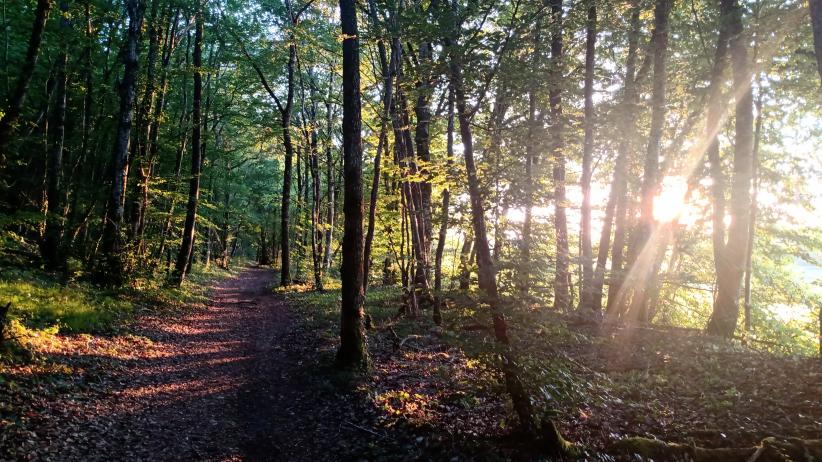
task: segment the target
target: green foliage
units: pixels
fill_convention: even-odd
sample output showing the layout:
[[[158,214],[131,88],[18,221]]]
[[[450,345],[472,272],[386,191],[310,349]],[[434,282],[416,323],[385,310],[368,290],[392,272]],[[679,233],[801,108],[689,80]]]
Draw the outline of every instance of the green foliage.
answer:
[[[3,268],[0,284],[0,302],[13,304],[9,317],[32,329],[41,329],[55,326],[64,331],[74,333],[83,333],[104,331],[113,328],[121,320],[130,315],[134,308],[132,303],[112,293],[107,293],[87,284],[77,283],[60,284],[47,276],[34,271],[22,270],[15,268]]]

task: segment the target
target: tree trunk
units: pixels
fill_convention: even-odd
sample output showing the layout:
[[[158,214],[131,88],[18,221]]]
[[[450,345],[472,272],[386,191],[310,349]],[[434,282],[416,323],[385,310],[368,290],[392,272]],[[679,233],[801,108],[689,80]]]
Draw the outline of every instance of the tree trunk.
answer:
[[[35,16],[25,58],[19,72],[19,76],[13,92],[8,97],[9,102],[0,121],[0,167],[5,166],[8,146],[16,130],[17,125],[37,61],[43,36],[45,26],[52,4],[52,0],[38,0],[35,12]]]
[[[624,98],[621,105],[623,125],[621,127],[622,136],[619,142],[615,168],[601,236],[595,273],[593,302],[595,309],[602,310],[603,287],[605,280],[605,268],[609,251],[613,254],[609,279],[608,306],[612,304],[621,285],[622,255],[624,244],[624,233],[627,202],[627,172],[634,135],[636,131],[636,116],[638,98],[636,72],[637,51],[641,25],[640,18],[641,8],[638,2],[632,4],[631,23],[631,30],[628,37],[628,53],[626,63]],[[614,229],[613,249],[609,249],[612,225]]]
[[[595,116],[594,111],[593,94],[594,74],[597,31],[597,10],[595,0],[589,0],[586,25],[586,44],[584,90],[584,135],[582,169],[581,188],[583,196],[581,212],[580,238],[582,278],[580,296],[580,307],[584,309],[593,310],[593,257],[591,231],[591,197],[592,161],[594,146]]]
[[[516,356],[511,348],[507,330],[507,324],[498,295],[496,273],[489,248],[482,198],[474,158],[471,122],[463,82],[461,59],[457,53],[453,39],[446,37],[445,44],[451,53],[449,66],[451,83],[453,87],[466,168],[471,208],[471,214],[477,252],[477,259],[480,289],[491,310],[495,340],[500,352],[501,367],[505,381],[506,389],[511,397],[513,406],[525,434],[551,453],[560,454],[568,451],[569,445],[560,435],[554,423],[550,420],[541,420],[536,416],[532,401],[520,378],[521,372]]]
[[[752,178],[753,187],[751,201],[751,211],[749,231],[746,252],[746,258],[744,284],[745,334],[752,333],[752,285],[753,255],[756,231],[756,221],[758,209],[758,203],[757,199],[759,187],[758,175],[759,167],[759,151],[762,127],[762,111],[763,89],[759,85],[759,93],[756,102],[756,116],[754,134]]]
[[[528,91],[528,110],[527,141],[525,149],[525,173],[523,189],[524,215],[522,230],[519,267],[518,272],[518,289],[521,296],[528,296],[531,284],[530,279],[532,267],[531,261],[533,209],[535,192],[534,167],[536,161],[537,137],[540,122],[537,118],[537,88],[539,81],[536,76],[539,69],[541,50],[542,15],[537,20],[534,31],[534,52],[532,56],[532,75],[529,80]]]
[[[294,68],[296,57],[296,45],[292,42],[289,48],[289,57],[287,67],[287,95],[286,106],[281,108],[281,122],[283,142],[285,150],[281,212],[281,277],[280,286],[287,286],[291,284],[290,251],[290,219],[293,147],[290,130],[291,109],[293,101],[294,87]]]
[[[551,56],[554,74],[551,79],[552,84],[549,93],[549,101],[552,119],[551,124],[551,149],[553,161],[554,203],[555,210],[554,219],[556,242],[556,262],[554,288],[554,310],[561,311],[567,311],[570,306],[570,273],[569,269],[570,259],[567,231],[565,173],[565,163],[563,133],[562,90],[563,68],[562,64],[563,56],[562,22],[563,10],[562,0],[550,0],[552,25]]]
[[[124,282],[124,271],[121,253],[121,228],[124,216],[124,203],[128,170],[127,158],[136,96],[137,77],[139,65],[139,51],[141,31],[145,6],[142,0],[126,0],[125,4],[129,22],[127,30],[127,37],[122,54],[124,65],[124,72],[120,85],[120,102],[118,126],[112,156],[113,177],[111,195],[109,196],[102,242],[102,254],[105,261],[98,270],[98,278],[102,283],[119,285]]]
[[[363,287],[366,292],[369,284],[373,241],[375,229],[376,210],[381,170],[382,152],[388,145],[386,125],[390,123],[393,104],[393,79],[397,56],[393,53],[388,57],[384,41],[377,41],[380,64],[380,68],[383,80],[383,112],[377,149],[374,159],[374,170],[370,194],[368,221],[363,259],[364,271]],[[369,0],[368,4],[369,8],[369,14],[373,27],[378,27],[377,11],[373,0]]]
[[[809,0],[809,5],[811,21],[813,33],[814,47],[816,56],[817,68],[820,79],[822,79],[822,0]]]
[[[450,190],[447,181],[442,192],[442,214],[435,259],[435,282],[434,287],[436,291],[442,291],[442,261],[450,219],[449,215],[450,197]],[[454,144],[454,100],[453,89],[449,88],[447,134],[446,133],[447,143],[446,149],[447,157],[447,161],[446,173],[449,181],[452,174],[453,166],[454,152],[453,148]]]
[[[63,168],[63,155],[65,135],[67,77],[66,69],[68,56],[68,44],[63,41],[56,65],[56,93],[51,125],[53,129],[53,143],[50,149],[47,171],[47,195],[45,231],[41,247],[41,253],[48,269],[58,269],[62,263],[62,258],[60,250],[63,232],[64,212],[62,201],[61,180]],[[69,8],[68,0],[61,0],[59,6],[61,14],[60,29],[62,34],[69,34],[71,26],[67,16]]]
[[[355,0],[340,0],[340,7],[343,44],[343,130],[344,190],[344,233],[342,245],[341,290],[341,308],[340,347],[337,353],[337,364],[343,368],[360,368],[367,367],[369,361],[363,319],[363,303],[364,299],[363,282],[363,231],[362,227],[363,211],[361,118],[359,37],[357,28],[356,5]]]
[[[717,279],[717,293],[711,317],[707,326],[707,332],[712,335],[730,338],[734,332],[739,314],[739,292],[745,268],[746,251],[750,229],[751,207],[751,187],[753,164],[753,102],[746,39],[743,33],[742,6],[735,0],[724,0],[721,5],[729,32],[729,48],[732,64],[734,88],[738,89],[735,100],[735,134],[733,168],[734,174],[731,189],[731,223],[728,230],[728,239],[722,250],[720,259],[716,261]]]
[[[151,162],[148,155],[150,149],[149,145],[152,139],[152,132],[155,128],[155,122],[152,117],[152,110],[155,104],[156,90],[156,78],[157,58],[159,51],[160,32],[158,11],[159,7],[159,0],[152,0],[149,21],[149,46],[146,61],[147,70],[146,75],[145,92],[136,116],[136,128],[138,134],[136,138],[136,158],[131,161],[131,165],[136,165],[136,188],[132,196],[132,212],[131,235],[135,245],[135,250],[139,255],[145,251],[143,238],[146,208],[148,200],[148,191],[149,171]]]
[[[651,106],[651,121],[641,189],[640,210],[640,223],[633,241],[632,260],[628,266],[632,274],[631,286],[634,290],[631,310],[632,322],[647,323],[649,284],[654,277],[654,264],[657,260],[657,245],[651,239],[655,229],[654,208],[654,200],[659,191],[660,185],[659,157],[666,112],[666,63],[669,26],[668,22],[671,5],[671,0],[656,0],[654,16],[654,28],[652,36],[653,52],[653,72]]]
[[[336,206],[334,162],[332,150],[333,139],[332,122],[332,105],[329,101],[326,105],[326,128],[327,138],[325,150],[326,164],[326,186],[327,206],[326,213],[325,250],[323,261],[324,271],[329,271],[331,265],[332,255],[332,250],[333,232],[335,221],[335,210]],[[331,73],[329,85],[333,87],[333,73]]]
[[[182,238],[182,242],[178,254],[173,279],[174,284],[180,285],[190,269],[189,262],[192,255],[195,233],[196,218],[200,188],[200,179],[202,164],[202,108],[202,76],[201,72],[202,62],[202,51],[204,20],[203,16],[202,5],[199,5],[197,13],[193,61],[194,69],[193,82],[192,143],[191,176],[189,184],[189,189],[186,218]]]

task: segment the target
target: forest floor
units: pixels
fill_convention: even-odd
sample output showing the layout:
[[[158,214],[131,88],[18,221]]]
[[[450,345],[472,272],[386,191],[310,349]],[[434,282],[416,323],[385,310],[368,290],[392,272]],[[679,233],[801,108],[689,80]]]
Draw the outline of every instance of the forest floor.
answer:
[[[110,335],[59,335],[37,344],[31,360],[4,365],[0,379],[0,460],[497,460],[538,458],[511,433],[510,409],[489,355],[490,333],[484,329],[486,312],[466,299],[452,299],[445,311],[444,327],[433,326],[427,316],[397,317],[398,291],[394,288],[370,288],[366,310],[374,317],[375,327],[368,335],[373,371],[363,378],[335,372],[332,366],[337,335],[338,291],[272,290],[276,273],[264,268],[246,268],[238,276],[218,283],[204,302],[181,309],[147,311],[127,329]],[[614,460],[607,448],[624,436],[643,436],[712,447],[748,446],[769,435],[822,439],[822,360],[775,357],[738,347],[714,344],[688,331],[654,330],[603,332],[570,325],[567,318],[538,312],[517,312],[511,324],[529,374],[526,380],[540,392],[545,405],[556,408],[560,426],[568,438],[586,445],[588,460]]]

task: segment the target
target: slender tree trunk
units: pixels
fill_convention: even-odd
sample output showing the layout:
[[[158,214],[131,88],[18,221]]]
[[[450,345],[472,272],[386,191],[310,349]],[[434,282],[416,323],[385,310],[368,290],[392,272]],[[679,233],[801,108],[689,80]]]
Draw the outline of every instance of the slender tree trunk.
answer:
[[[197,13],[193,61],[194,69],[193,82],[192,143],[191,176],[189,184],[187,211],[181,245],[177,257],[173,278],[173,282],[180,286],[186,274],[190,269],[189,262],[193,252],[195,233],[196,218],[200,188],[200,180],[202,164],[202,108],[202,76],[201,72],[202,62],[202,51],[204,22],[202,5],[199,5]]]
[[[649,283],[654,277],[653,271],[656,258],[657,245],[652,240],[655,226],[654,211],[654,200],[659,191],[661,181],[659,163],[660,146],[665,122],[666,88],[667,73],[666,68],[669,14],[671,9],[671,0],[655,0],[654,27],[652,39],[653,49],[653,72],[651,106],[651,123],[645,160],[640,203],[640,223],[633,241],[631,254],[633,258],[629,265],[632,276],[631,286],[634,290],[632,302],[632,322],[647,323]]]
[[[716,262],[717,272],[717,293],[712,314],[707,327],[708,334],[729,338],[733,335],[739,314],[739,293],[745,268],[746,254],[751,217],[751,186],[753,170],[753,147],[754,141],[753,118],[753,102],[750,73],[747,52],[746,38],[743,33],[742,7],[737,0],[726,1],[721,4],[723,11],[722,16],[727,18],[727,26],[729,30],[729,48],[732,65],[734,87],[736,91],[735,112],[735,136],[730,208],[731,222],[728,231],[728,239],[723,249],[722,258]]]
[[[481,193],[474,159],[472,131],[469,110],[467,106],[462,73],[462,64],[453,39],[446,38],[445,43],[451,54],[449,66],[451,83],[453,87],[466,168],[471,209],[472,224],[474,230],[480,289],[491,309],[495,339],[500,352],[501,365],[506,387],[524,433],[551,453],[560,454],[568,451],[569,445],[561,436],[552,420],[541,420],[536,416],[532,401],[521,380],[521,371],[516,356],[511,348],[507,330],[507,324],[499,298],[495,270],[489,246]]]
[[[290,251],[290,220],[293,150],[290,127],[291,120],[291,108],[293,103],[294,85],[294,69],[296,57],[296,46],[293,42],[289,47],[289,57],[287,67],[287,99],[285,107],[281,107],[281,120],[282,134],[285,151],[281,210],[281,277],[280,286],[287,286],[291,284]]]
[[[356,4],[354,0],[340,0],[341,21],[343,38],[343,128],[344,192],[344,222],[343,251],[341,273],[342,285],[341,320],[340,335],[341,343],[337,355],[337,363],[342,368],[360,368],[367,367],[369,361],[363,319],[364,312],[363,307],[364,296],[363,285],[364,274],[363,255],[363,231],[362,227],[363,211],[361,117],[359,39],[357,27]]]
[[[620,127],[623,134],[619,142],[613,178],[601,234],[594,278],[593,301],[594,309],[601,310],[608,252],[612,250],[610,246],[612,227],[614,228],[614,244],[612,254],[611,273],[609,279],[608,304],[611,305],[620,286],[621,276],[621,258],[624,241],[624,228],[627,200],[627,169],[635,131],[635,115],[637,110],[638,94],[636,88],[636,67],[638,44],[641,24],[640,19],[641,8],[638,1],[632,4],[631,27],[628,37],[628,51],[626,64],[624,96],[621,107],[623,125]]]
[[[56,93],[51,125],[53,129],[53,142],[50,149],[47,170],[47,195],[45,232],[41,246],[41,253],[46,263],[46,267],[53,270],[61,267],[62,259],[60,250],[64,223],[61,183],[63,168],[63,155],[65,135],[67,79],[66,69],[68,57],[68,44],[63,41],[56,65]],[[63,34],[69,34],[71,26],[67,16],[69,8],[68,0],[61,0],[59,6],[61,14],[60,29]]]
[[[817,68],[820,79],[822,79],[822,0],[809,0],[809,5],[812,28],[813,32],[814,46],[816,56]]]
[[[758,96],[756,102],[756,116],[754,133],[752,180],[753,188],[751,200],[751,211],[749,231],[746,252],[746,258],[744,284],[744,294],[745,328],[746,334],[752,332],[752,287],[753,255],[756,231],[756,221],[758,209],[758,203],[757,199],[759,187],[758,175],[759,167],[759,150],[761,137],[762,123],[762,101],[763,97],[762,92],[762,88],[760,85]]]
[[[332,106],[329,101],[326,105],[326,128],[327,138],[325,150],[326,164],[326,198],[327,196],[325,243],[325,252],[323,260],[323,265],[326,272],[330,269],[332,257],[332,251],[333,231],[335,223],[335,212],[336,206],[334,162],[332,150],[333,139],[332,122]],[[328,85],[333,86],[333,72]]]
[[[156,128],[151,116],[156,97],[156,72],[160,41],[159,8],[159,0],[152,0],[149,18],[149,46],[146,61],[147,70],[146,75],[145,92],[136,116],[136,128],[138,132],[136,139],[136,159],[131,160],[131,164],[136,166],[136,187],[131,199],[132,211],[131,235],[135,245],[135,251],[141,255],[144,251],[143,233],[145,225],[145,207],[147,203],[150,162],[148,155],[150,149],[149,144],[152,139],[152,131]]]
[[[580,296],[580,307],[584,309],[593,310],[594,282],[593,258],[591,228],[591,185],[592,177],[595,123],[593,92],[597,30],[597,10],[595,0],[589,0],[586,25],[586,44],[584,90],[584,136],[581,187],[583,197],[581,209],[580,239],[582,278]]]
[[[518,282],[520,295],[527,296],[530,290],[531,283],[532,261],[531,263],[533,209],[535,198],[534,166],[536,162],[537,136],[540,122],[537,118],[537,88],[539,81],[537,77],[540,63],[541,49],[542,15],[537,20],[534,32],[534,52],[532,56],[532,76],[529,80],[528,91],[528,110],[527,141],[525,149],[525,173],[523,189],[524,207],[524,217],[522,229]]]
[[[555,210],[554,219],[556,242],[556,263],[554,287],[554,309],[558,311],[567,311],[570,306],[570,259],[567,228],[565,174],[565,162],[563,132],[562,92],[563,54],[562,24],[563,10],[562,0],[551,0],[552,26],[551,56],[554,74],[551,79],[552,83],[549,93],[549,100],[552,118],[551,125],[551,148],[553,161],[554,203]]]
[[[0,167],[5,166],[8,146],[16,130],[18,122],[37,61],[43,36],[45,26],[52,4],[52,0],[38,0],[35,12],[35,16],[28,44],[25,58],[19,72],[19,76],[13,91],[8,98],[9,102],[0,121]]]
[[[98,279],[104,283],[118,285],[124,282],[121,251],[122,236],[121,232],[124,216],[124,203],[128,171],[127,159],[129,148],[131,126],[133,120],[139,62],[139,50],[145,3],[140,0],[126,0],[126,9],[129,20],[127,31],[127,37],[122,54],[124,65],[124,72],[120,85],[120,103],[118,125],[112,156],[113,177],[111,195],[109,196],[102,242],[102,255],[106,261],[98,270]]]
[[[391,110],[393,106],[393,80],[396,63],[396,55],[392,53],[389,59],[384,41],[377,41],[380,64],[380,68],[383,80],[383,111],[378,144],[374,160],[374,171],[370,194],[368,221],[365,243],[363,262],[364,266],[364,291],[367,291],[369,283],[373,241],[375,229],[376,211],[378,197],[381,168],[382,152],[388,146],[386,125],[390,123],[392,117]],[[368,0],[369,14],[373,27],[378,27],[377,11],[373,0]]]
[[[430,43],[424,42],[420,44],[417,58],[420,77],[415,89],[417,97],[414,109],[416,120],[414,136],[417,158],[423,163],[418,172],[422,180],[411,185],[416,189],[419,196],[417,220],[420,224],[421,249],[424,265],[419,263],[415,277],[420,284],[424,278],[424,285],[428,285],[428,276],[430,272],[430,263],[431,245],[433,237],[432,212],[432,186],[429,178],[430,174],[427,167],[431,160],[430,151],[430,128],[431,118],[430,101],[432,89],[430,71],[433,55],[433,48]]]
[[[442,213],[435,258],[435,282],[434,287],[436,291],[442,291],[442,262],[450,219],[449,215],[450,199],[450,190],[447,181],[442,192]],[[449,181],[452,174],[453,166],[454,152],[453,148],[454,142],[454,99],[453,90],[449,88],[447,133],[446,134],[447,142],[446,151],[447,159],[446,168]]]

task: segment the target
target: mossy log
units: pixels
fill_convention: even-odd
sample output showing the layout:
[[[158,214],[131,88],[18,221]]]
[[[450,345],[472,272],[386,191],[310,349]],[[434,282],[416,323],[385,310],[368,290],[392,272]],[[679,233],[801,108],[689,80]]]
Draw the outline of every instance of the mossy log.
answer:
[[[822,439],[806,440],[795,438],[779,438],[771,437],[763,439],[758,446],[743,448],[704,448],[696,446],[671,443],[640,437],[633,437],[618,441],[614,447],[616,454],[640,458],[642,460],[669,461],[708,462],[822,462]]]

